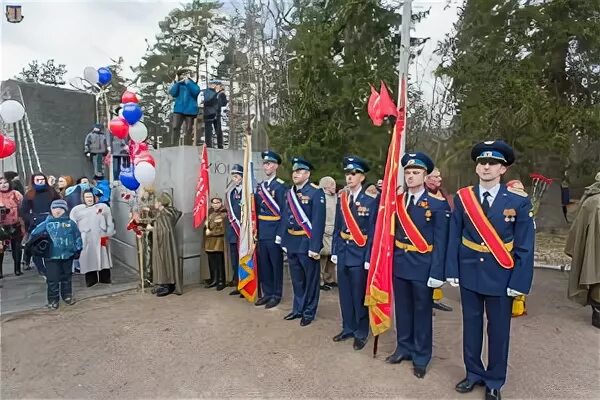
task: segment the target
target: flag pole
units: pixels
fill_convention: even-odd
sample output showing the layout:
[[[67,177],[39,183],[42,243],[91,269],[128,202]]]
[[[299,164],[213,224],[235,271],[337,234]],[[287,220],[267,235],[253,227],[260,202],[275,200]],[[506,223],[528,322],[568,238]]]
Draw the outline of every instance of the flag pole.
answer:
[[[412,17],[412,0],[405,0],[403,4],[402,15],[401,38],[399,52],[398,79],[398,93],[397,108],[400,110],[408,106],[408,97],[406,92],[408,91],[408,72],[410,57],[410,32]],[[404,191],[404,170],[400,164],[398,171],[397,181],[400,185],[401,190]],[[399,157],[401,157],[405,154],[406,132],[406,124],[404,131],[401,137]],[[379,335],[375,335],[373,346],[373,358],[377,356]],[[392,136],[392,141],[396,131],[396,124],[394,124]],[[401,117],[399,112],[397,118]],[[404,87],[403,82],[407,82]],[[395,191],[396,187],[391,189]]]

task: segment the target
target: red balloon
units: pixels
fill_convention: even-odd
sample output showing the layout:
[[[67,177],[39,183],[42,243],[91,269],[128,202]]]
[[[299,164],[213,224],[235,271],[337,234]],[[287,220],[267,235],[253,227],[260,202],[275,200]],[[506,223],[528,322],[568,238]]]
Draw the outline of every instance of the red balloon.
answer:
[[[0,131],[0,149],[2,149],[4,141],[4,137],[5,137]]]
[[[136,165],[141,162],[147,162],[153,166],[153,167],[157,167],[154,159],[152,155],[147,151],[143,151],[134,156],[134,165]]]
[[[126,138],[129,132],[129,126],[123,118],[119,117],[115,117],[110,121],[109,125],[109,129],[112,134],[118,138],[122,139]]]
[[[138,103],[139,101],[136,94],[133,92],[129,91],[125,91],[122,96],[121,103],[125,104],[128,103]]]
[[[2,144],[0,148],[0,159],[8,157],[15,153],[16,149],[16,146],[15,141],[5,136],[1,135],[0,136],[2,136]]]

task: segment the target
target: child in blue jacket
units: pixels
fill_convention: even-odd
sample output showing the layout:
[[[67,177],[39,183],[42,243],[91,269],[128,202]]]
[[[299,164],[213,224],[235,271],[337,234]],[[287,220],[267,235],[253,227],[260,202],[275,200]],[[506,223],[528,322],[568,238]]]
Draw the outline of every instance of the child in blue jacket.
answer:
[[[66,304],[71,305],[75,303],[72,294],[71,273],[73,260],[78,258],[82,248],[82,242],[81,235],[76,223],[69,218],[68,210],[68,206],[65,200],[59,200],[54,200],[51,204],[51,213],[46,220],[36,227],[32,233],[30,240],[34,240],[39,236],[45,233],[49,236],[51,242],[49,256],[44,259],[47,270],[47,288],[48,308],[53,309],[58,309],[60,296]]]

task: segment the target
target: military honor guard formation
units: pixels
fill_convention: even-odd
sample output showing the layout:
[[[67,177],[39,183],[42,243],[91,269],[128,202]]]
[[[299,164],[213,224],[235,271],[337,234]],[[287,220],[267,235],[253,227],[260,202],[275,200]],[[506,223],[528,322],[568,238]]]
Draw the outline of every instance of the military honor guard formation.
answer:
[[[474,146],[471,154],[480,183],[457,190],[453,212],[443,195],[427,192],[425,177],[434,171],[434,161],[426,154],[418,152],[404,154],[401,159],[404,175],[404,185],[398,188],[394,219],[393,290],[397,344],[394,353],[385,358],[387,363],[412,362],[414,376],[424,378],[432,357],[434,290],[446,284],[460,287],[463,322],[463,356],[466,376],[454,388],[459,393],[469,393],[477,386],[485,386],[485,400],[500,399],[507,372],[513,297],[529,294],[533,275],[534,225],[531,202],[524,192],[507,187],[502,181],[502,177],[515,160],[513,149],[505,141],[485,141]],[[258,224],[257,245],[261,295],[254,304],[269,309],[277,306],[282,299],[284,253],[286,253],[293,291],[293,308],[283,319],[298,320],[300,326],[309,326],[316,319],[320,290],[320,261],[326,218],[325,192],[310,180],[313,164],[301,157],[292,158],[292,183],[289,187],[276,173],[283,159],[274,151],[263,151],[262,158],[266,179],[258,184],[254,194]],[[342,322],[341,330],[332,339],[339,343],[352,339],[353,350],[363,350],[369,338],[369,316],[365,296],[373,237],[380,203],[379,192],[365,185],[368,163],[357,156],[347,156],[342,163],[347,185],[338,194],[330,261],[336,264]],[[237,245],[240,229],[243,167],[235,164],[231,172],[234,185],[227,195],[227,212],[230,222],[227,234],[231,248],[232,265],[238,265]],[[487,366],[482,363],[484,312],[487,319]]]

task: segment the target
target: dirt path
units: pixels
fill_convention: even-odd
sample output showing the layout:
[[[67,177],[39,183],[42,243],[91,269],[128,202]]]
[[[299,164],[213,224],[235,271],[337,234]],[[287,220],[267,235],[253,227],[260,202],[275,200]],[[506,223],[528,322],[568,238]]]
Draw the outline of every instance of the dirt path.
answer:
[[[461,325],[457,290],[448,288],[446,302],[456,308],[452,313],[438,312],[435,320],[434,355],[428,374],[422,381],[414,378],[409,364],[387,365],[382,361],[395,347],[393,333],[383,335],[377,360],[371,357],[372,339],[362,352],[354,352],[351,341],[335,344],[330,338],[339,331],[337,291],[322,292],[318,318],[311,326],[300,328],[299,323],[281,320],[290,309],[289,288],[284,303],[271,311],[255,307],[234,296],[196,287],[188,289],[184,295],[161,298],[136,293],[83,301],[72,307],[61,306],[59,312],[37,312],[4,318],[2,322],[2,398],[83,398],[104,399],[179,398],[367,398],[445,398],[478,399],[485,396],[480,388],[467,395],[458,395],[452,387],[464,377],[461,344]],[[513,321],[509,378],[503,392],[504,398],[600,398],[600,331],[590,326],[590,312],[565,300],[566,274],[555,271],[536,271],[534,294],[528,299],[529,315]]]

